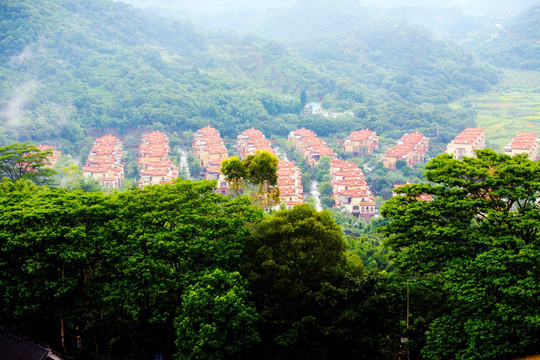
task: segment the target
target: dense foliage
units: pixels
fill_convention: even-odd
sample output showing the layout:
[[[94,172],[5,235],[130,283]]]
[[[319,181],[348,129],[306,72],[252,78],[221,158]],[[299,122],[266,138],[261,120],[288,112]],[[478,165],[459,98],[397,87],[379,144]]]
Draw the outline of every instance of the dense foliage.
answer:
[[[254,126],[269,135],[281,135],[305,125],[322,135],[343,136],[365,126],[399,139],[403,132],[416,130],[435,136],[437,126],[442,136],[434,140],[442,143],[473,121],[469,112],[454,114],[442,105],[472,91],[483,91],[498,80],[493,71],[481,65],[457,47],[411,27],[374,22],[376,26],[346,27],[347,33],[311,37],[311,42],[296,42],[297,54],[274,42],[252,37],[241,38],[224,33],[205,33],[186,22],[158,18],[119,2],[100,0],[94,2],[53,0],[19,1],[9,0],[0,4],[0,115],[3,119],[0,145],[15,141],[52,141],[65,151],[73,152],[84,146],[85,136],[105,131],[134,132],[146,126],[174,131],[195,130],[204,125],[213,125],[225,136],[235,137],[242,130]],[[336,112],[352,111],[353,116],[339,116],[334,119],[301,115],[302,101],[323,101],[323,107]],[[320,13],[330,14],[325,4]]]
[[[49,160],[52,155],[52,150],[42,151],[30,143],[18,144],[20,143],[14,143],[0,148],[0,180],[6,178],[14,182],[22,179],[31,181],[39,185],[52,185],[51,175],[55,174],[54,170],[48,167]]]
[[[378,271],[366,272],[360,261],[348,262],[341,230],[327,212],[317,212],[305,205],[267,217],[245,197],[229,198],[213,192],[214,182],[179,181],[169,185],[153,186],[110,194],[42,188],[24,180],[14,183],[6,180],[0,185],[0,324],[44,342],[65,353],[83,359],[146,359],[158,352],[181,359],[266,358],[290,359],[327,356],[338,353],[344,358],[386,358],[394,351],[396,342],[390,337],[399,326],[399,313],[393,311],[402,300],[388,292],[390,279]],[[77,335],[82,339],[83,349],[76,348]]]
[[[405,185],[398,191],[403,195],[394,198],[386,203],[381,213],[391,221],[384,229],[389,244],[395,252],[395,266],[417,282],[428,282],[441,299],[440,309],[420,308],[418,316],[423,318],[421,332],[426,331],[426,344],[422,351],[424,358],[485,359],[505,358],[537,352],[540,347],[540,302],[540,288],[538,281],[540,274],[540,242],[539,234],[540,214],[538,205],[540,165],[523,156],[500,155],[490,150],[477,151],[477,158],[453,159],[448,155],[441,155],[427,164],[425,176],[432,184]],[[432,195],[435,200],[426,202],[417,199],[423,192]]]

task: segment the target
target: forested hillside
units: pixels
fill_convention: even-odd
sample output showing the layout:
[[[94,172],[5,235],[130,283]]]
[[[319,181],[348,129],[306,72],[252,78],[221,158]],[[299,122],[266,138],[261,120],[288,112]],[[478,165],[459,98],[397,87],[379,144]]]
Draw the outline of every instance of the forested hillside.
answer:
[[[278,43],[253,37],[240,37],[224,33],[207,34],[188,23],[155,17],[127,5],[104,0],[90,2],[54,0],[22,1],[9,0],[0,5],[0,107],[3,120],[0,142],[5,144],[15,140],[50,141],[71,152],[89,131],[123,131],[150,126],[176,131],[191,130],[208,124],[216,127],[226,136],[236,136],[240,130],[255,126],[269,135],[284,135],[295,128],[308,125],[323,136],[341,134],[363,127],[370,127],[387,136],[398,138],[405,131],[417,130],[434,135],[438,126],[441,144],[471,122],[471,113],[451,113],[443,104],[472,91],[483,91],[498,80],[496,75],[457,47],[436,39],[429,34],[406,26],[381,23],[379,27],[330,36],[326,34],[336,23],[306,27],[319,30],[319,36],[298,46],[299,56]],[[322,101],[325,107],[338,111],[353,111],[355,116],[332,120],[300,116],[300,92],[307,90],[307,101]],[[350,26],[363,22],[365,16],[360,11],[351,13]],[[294,24],[293,15],[274,18],[285,24]],[[317,23],[317,19],[308,14],[296,21]],[[397,35],[395,42],[387,41],[389,35]],[[323,8],[318,10],[320,17],[327,9]],[[339,13],[330,20],[338,21]]]
[[[540,6],[535,6],[506,23],[501,24],[498,32],[488,40],[484,41],[479,49],[478,55],[495,65],[503,67],[540,71]]]

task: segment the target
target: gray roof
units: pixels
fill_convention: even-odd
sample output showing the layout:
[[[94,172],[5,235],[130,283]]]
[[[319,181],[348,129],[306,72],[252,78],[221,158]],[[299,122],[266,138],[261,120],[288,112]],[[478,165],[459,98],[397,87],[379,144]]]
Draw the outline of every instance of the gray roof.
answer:
[[[0,360],[35,360],[56,359],[61,358],[48,347],[37,343],[33,341],[0,328]]]

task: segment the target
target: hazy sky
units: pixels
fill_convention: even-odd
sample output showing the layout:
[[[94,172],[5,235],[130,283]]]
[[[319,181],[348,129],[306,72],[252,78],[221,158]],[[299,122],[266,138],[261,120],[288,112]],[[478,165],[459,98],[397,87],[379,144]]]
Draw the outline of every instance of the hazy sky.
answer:
[[[252,10],[264,10],[269,8],[284,7],[291,6],[296,0],[234,0],[230,1],[218,0],[136,0],[117,0],[132,4],[143,8],[148,7],[167,7],[191,13],[219,13],[231,11]]]
[[[164,11],[171,10],[181,13],[191,14],[198,16],[206,14],[211,15],[235,11],[250,10],[263,11],[267,9],[293,6],[296,2],[313,3],[315,7],[317,2],[326,1],[338,3],[341,1],[348,2],[355,0],[114,0],[124,2],[148,10],[154,10],[163,15]],[[359,4],[370,7],[387,8],[409,6],[421,6],[440,7],[459,6],[465,14],[483,17],[500,18],[515,15],[525,11],[529,8],[538,4],[540,0],[446,0],[442,2],[431,0],[356,0]]]
[[[248,10],[262,10],[271,8],[292,6],[297,0],[116,0],[132,4],[142,8],[168,8],[190,13],[204,13],[213,14],[231,11]],[[411,6],[438,6],[442,7],[455,5],[459,6],[466,12],[470,14],[485,15],[490,15],[503,14],[511,12],[520,12],[534,5],[538,4],[538,0],[447,0],[441,3],[431,0],[359,0],[358,2],[364,5],[382,7]]]

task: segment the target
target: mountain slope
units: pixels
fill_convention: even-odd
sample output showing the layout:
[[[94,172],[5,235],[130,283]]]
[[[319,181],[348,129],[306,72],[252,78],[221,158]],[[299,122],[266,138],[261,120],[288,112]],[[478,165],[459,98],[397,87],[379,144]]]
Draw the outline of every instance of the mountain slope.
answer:
[[[517,16],[507,23],[500,25],[500,31],[494,36],[488,39],[484,39],[483,45],[478,52],[478,55],[495,65],[504,67],[540,71],[540,6],[534,6],[521,15]]]
[[[303,14],[293,26],[283,25],[284,34],[297,34],[288,41],[297,48],[290,51],[276,42],[254,37],[240,37],[222,32],[206,34],[188,23],[153,16],[127,5],[106,0],[43,0],[25,1],[9,0],[0,5],[0,145],[13,141],[55,141],[66,150],[74,150],[87,134],[130,131],[151,127],[179,133],[206,125],[216,126],[224,136],[235,137],[239,131],[254,126],[271,135],[282,136],[300,126],[308,126],[323,136],[343,136],[349,131],[369,127],[390,137],[398,138],[405,132],[417,130],[433,135],[440,126],[439,133],[451,136],[471,122],[471,114],[455,114],[442,105],[470,92],[484,90],[497,80],[495,74],[457,47],[415,28],[379,19],[357,7],[345,18],[348,8],[328,6],[322,1],[311,7],[305,2],[280,21],[294,22],[299,8]],[[322,101],[324,107],[337,112],[354,111],[355,117],[339,117],[330,121],[326,118],[301,116],[300,92],[306,90],[308,101]],[[295,31],[305,26],[305,32]]]
[[[249,88],[267,88],[265,98],[277,101],[284,112],[298,112],[298,104],[279,94],[292,93],[318,77],[316,69],[296,59],[276,44],[206,36],[188,24],[154,17],[126,5],[109,1],[50,1],[42,0],[23,2],[11,0],[0,5],[1,26],[0,43],[0,66],[2,77],[0,83],[0,106],[4,129],[2,143],[12,139],[28,140],[61,137],[70,140],[80,139],[83,131],[90,127],[126,127],[160,123],[185,129],[194,128],[200,125],[194,118],[202,116],[211,98],[224,92],[245,90]],[[243,95],[254,101],[263,99],[261,95],[251,91]],[[270,77],[267,73],[275,73],[276,77]]]

